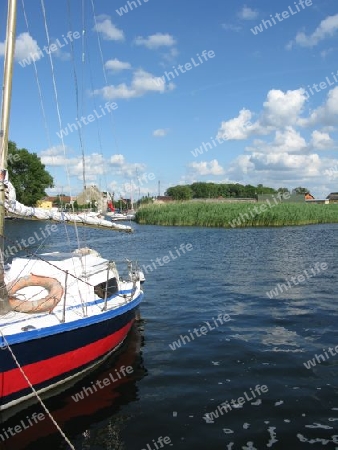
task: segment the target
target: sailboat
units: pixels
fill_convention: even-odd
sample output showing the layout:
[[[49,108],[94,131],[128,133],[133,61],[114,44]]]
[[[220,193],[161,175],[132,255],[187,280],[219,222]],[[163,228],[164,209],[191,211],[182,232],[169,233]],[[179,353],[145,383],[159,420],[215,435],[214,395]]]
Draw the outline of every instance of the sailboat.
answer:
[[[16,0],[8,0],[8,8],[1,124],[0,173],[0,381],[0,411],[7,410],[24,402],[40,401],[65,385],[75,381],[104,361],[122,345],[131,329],[144,294],[140,286],[140,279],[137,263],[126,260],[128,274],[123,279],[117,268],[117,263],[102,257],[93,248],[79,248],[69,253],[54,252],[34,255],[30,258],[14,257],[10,265],[4,262],[4,226],[6,195],[6,187],[9,183],[7,169],[8,136],[16,28]]]

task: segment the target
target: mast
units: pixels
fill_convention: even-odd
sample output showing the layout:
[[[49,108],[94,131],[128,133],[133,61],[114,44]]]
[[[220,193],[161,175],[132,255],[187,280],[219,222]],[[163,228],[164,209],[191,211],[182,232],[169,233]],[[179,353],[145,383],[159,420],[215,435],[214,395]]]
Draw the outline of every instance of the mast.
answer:
[[[2,96],[1,126],[0,129],[0,316],[11,310],[8,299],[8,293],[5,285],[4,272],[4,235],[5,213],[5,182],[7,170],[8,145],[9,123],[11,101],[14,58],[16,33],[16,12],[17,0],[8,0],[8,9],[6,35],[5,55],[4,64],[4,74]]]

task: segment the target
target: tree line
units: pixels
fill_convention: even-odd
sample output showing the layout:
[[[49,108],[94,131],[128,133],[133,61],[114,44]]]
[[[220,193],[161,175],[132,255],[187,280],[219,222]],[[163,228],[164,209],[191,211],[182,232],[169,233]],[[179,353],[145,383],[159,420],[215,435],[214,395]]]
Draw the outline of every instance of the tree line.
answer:
[[[295,188],[290,192],[288,188],[282,187],[276,189],[259,184],[257,186],[249,185],[243,185],[238,183],[220,184],[209,182],[196,182],[189,185],[178,185],[170,187],[166,190],[165,195],[171,197],[175,200],[205,199],[210,198],[258,198],[258,195],[271,194],[275,194],[279,192],[289,192],[295,194],[300,194],[304,195],[308,192],[308,188],[300,187]]]

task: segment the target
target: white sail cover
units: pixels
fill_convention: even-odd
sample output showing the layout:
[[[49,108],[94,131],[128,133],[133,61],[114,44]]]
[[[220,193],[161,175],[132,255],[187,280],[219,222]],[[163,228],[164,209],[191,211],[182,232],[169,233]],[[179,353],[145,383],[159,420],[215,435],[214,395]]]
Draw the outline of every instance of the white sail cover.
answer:
[[[22,218],[29,217],[41,220],[53,220],[59,222],[70,222],[68,223],[76,222],[80,224],[109,228],[120,231],[132,231],[131,227],[126,225],[118,224],[112,222],[98,217],[95,213],[86,213],[78,214],[45,209],[44,208],[28,207],[20,203],[16,199],[16,194],[15,189],[9,180],[5,180],[6,188],[6,194],[5,207],[8,212]]]

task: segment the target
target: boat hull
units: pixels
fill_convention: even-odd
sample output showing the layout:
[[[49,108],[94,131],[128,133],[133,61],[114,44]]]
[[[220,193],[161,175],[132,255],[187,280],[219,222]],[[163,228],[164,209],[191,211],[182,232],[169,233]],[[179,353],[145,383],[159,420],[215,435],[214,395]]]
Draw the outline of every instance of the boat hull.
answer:
[[[129,332],[135,320],[135,315],[138,304],[134,308],[130,309],[119,315],[111,317],[107,311],[100,319],[91,324],[84,327],[75,328],[55,334],[11,345],[10,349],[5,347],[0,351],[0,361],[1,399],[0,410],[6,409],[35,397],[34,393],[26,378],[33,385],[35,390],[40,394],[57,387],[90,371],[115,351],[122,344]],[[12,351],[21,367],[13,360]]]

